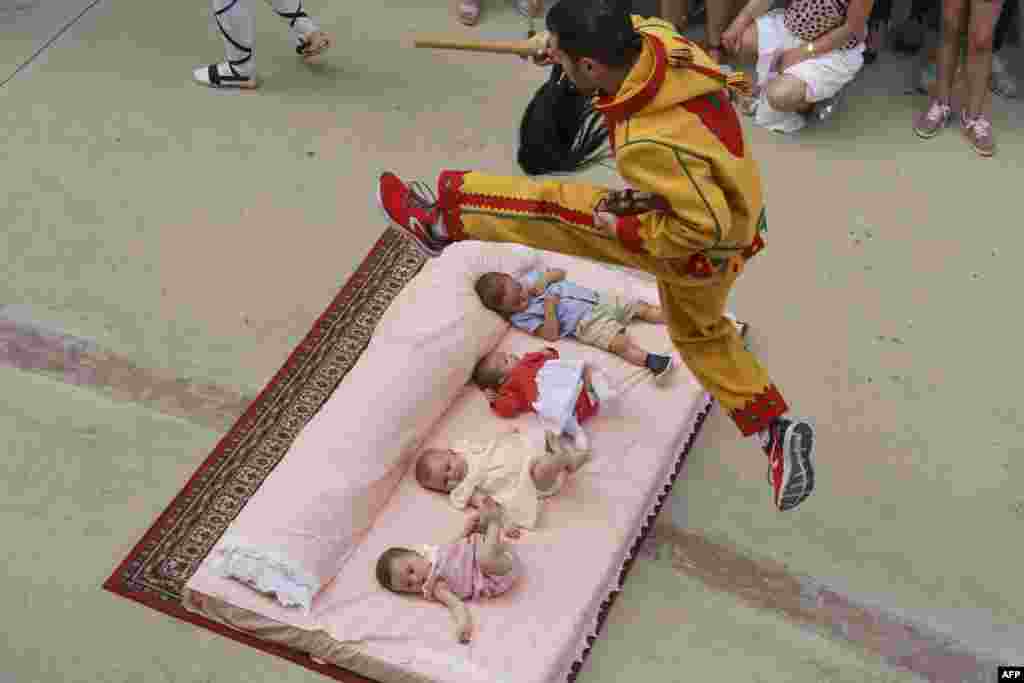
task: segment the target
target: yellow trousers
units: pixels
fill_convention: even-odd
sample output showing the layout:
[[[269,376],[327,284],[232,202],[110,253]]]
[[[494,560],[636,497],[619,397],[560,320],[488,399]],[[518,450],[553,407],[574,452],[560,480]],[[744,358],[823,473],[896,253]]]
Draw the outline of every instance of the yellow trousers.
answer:
[[[730,415],[745,437],[760,431],[788,409],[785,401],[756,357],[746,349],[733,322],[724,315],[728,293],[746,261],[764,246],[758,233],[753,245],[722,260],[698,254],[694,259],[658,259],[645,252],[626,249],[619,240],[594,228],[593,211],[609,189],[591,185],[498,176],[475,172],[444,171],[439,180],[440,207],[449,238],[518,243],[535,248],[622,265],[650,273],[657,278],[662,308],[666,315],[670,337],[690,370]]]

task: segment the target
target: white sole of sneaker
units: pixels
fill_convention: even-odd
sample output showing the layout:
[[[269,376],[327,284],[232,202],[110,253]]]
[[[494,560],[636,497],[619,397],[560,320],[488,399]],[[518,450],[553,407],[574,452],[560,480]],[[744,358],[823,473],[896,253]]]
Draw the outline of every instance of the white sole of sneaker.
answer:
[[[375,191],[376,204],[382,216],[387,222],[391,226],[397,229],[411,241],[420,253],[429,258],[434,258],[440,256],[440,251],[433,250],[423,243],[420,238],[402,225],[391,218],[383,204],[380,188],[380,177],[384,174],[378,174],[378,182]]]

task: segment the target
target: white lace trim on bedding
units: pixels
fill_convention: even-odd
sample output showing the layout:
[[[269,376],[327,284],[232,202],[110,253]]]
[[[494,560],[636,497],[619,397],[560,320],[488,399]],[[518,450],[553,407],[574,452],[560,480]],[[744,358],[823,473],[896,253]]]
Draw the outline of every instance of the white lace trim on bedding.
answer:
[[[209,568],[224,577],[238,581],[259,592],[271,596],[283,607],[299,607],[309,615],[313,599],[321,587],[321,582],[280,553],[261,549],[240,539],[228,539],[220,544],[211,555]]]

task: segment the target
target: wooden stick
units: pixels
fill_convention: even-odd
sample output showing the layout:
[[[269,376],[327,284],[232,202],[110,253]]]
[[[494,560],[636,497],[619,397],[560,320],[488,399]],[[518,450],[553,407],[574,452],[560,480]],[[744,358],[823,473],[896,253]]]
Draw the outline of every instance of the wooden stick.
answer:
[[[416,48],[425,48],[458,50],[482,53],[505,54],[512,54],[524,57],[530,57],[535,55],[537,51],[536,45],[531,40],[509,41],[476,41],[456,39],[434,38],[418,38],[413,41]]]

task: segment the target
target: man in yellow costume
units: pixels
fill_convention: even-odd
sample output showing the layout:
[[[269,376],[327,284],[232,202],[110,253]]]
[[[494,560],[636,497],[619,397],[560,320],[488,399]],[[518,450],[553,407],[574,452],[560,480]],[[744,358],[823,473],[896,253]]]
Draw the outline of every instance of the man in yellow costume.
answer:
[[[761,250],[766,226],[759,170],[751,156],[726,88],[742,86],[742,78],[725,76],[713,61],[666,22],[629,15],[629,0],[561,0],[549,11],[541,61],[558,63],[580,92],[593,96],[596,109],[604,116],[619,172],[631,189],[618,191],[592,185],[448,170],[440,172],[436,197],[425,183],[405,183],[391,172],[379,178],[378,200],[391,221],[412,236],[423,251],[435,257],[450,242],[469,239],[515,243],[635,268],[655,275],[673,343],[694,375],[728,412],[744,436],[758,436],[768,458],[774,505],[784,511],[801,504],[812,492],[814,431],[809,422],[789,415],[786,401],[725,314],[727,295],[748,260]]]

